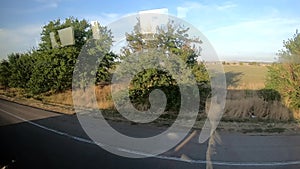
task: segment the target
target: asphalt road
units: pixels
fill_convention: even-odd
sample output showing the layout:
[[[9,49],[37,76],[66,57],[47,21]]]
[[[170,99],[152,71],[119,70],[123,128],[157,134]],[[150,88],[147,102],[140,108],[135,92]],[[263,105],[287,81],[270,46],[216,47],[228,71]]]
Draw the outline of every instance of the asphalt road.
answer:
[[[199,135],[199,131],[190,131],[197,134],[178,150],[175,148],[165,153],[155,157],[140,159],[133,159],[118,156],[110,153],[93,143],[85,133],[81,127],[75,115],[64,115],[30,107],[14,103],[0,99],[0,166],[6,165],[10,167],[19,169],[28,168],[32,169],[37,168],[52,168],[66,169],[87,168],[92,169],[96,168],[103,169],[184,169],[205,169],[208,165],[206,155],[208,143],[199,144],[197,141]],[[215,152],[211,157],[211,162],[214,169],[228,169],[232,168],[251,169],[300,169],[300,135],[276,135],[270,136],[250,135],[235,133],[219,133],[221,142],[215,146]],[[113,127],[124,134],[137,137],[145,137],[157,134],[165,130],[163,127],[156,127],[144,125],[132,125],[125,123],[109,122]]]

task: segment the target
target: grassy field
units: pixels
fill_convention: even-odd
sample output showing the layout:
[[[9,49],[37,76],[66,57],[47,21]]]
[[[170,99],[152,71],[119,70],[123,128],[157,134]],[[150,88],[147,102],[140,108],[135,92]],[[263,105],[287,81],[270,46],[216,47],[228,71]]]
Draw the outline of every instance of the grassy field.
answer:
[[[265,85],[264,85],[268,69],[267,66],[249,65],[223,65],[226,76],[228,88],[231,89],[260,89],[264,88]]]

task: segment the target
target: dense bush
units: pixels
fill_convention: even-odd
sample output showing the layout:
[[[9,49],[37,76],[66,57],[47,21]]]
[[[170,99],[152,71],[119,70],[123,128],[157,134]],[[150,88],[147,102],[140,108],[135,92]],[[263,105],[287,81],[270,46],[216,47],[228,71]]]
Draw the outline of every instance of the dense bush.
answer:
[[[167,100],[166,110],[169,111],[177,111],[180,109],[181,101],[181,95],[178,86],[155,86],[157,87],[148,88],[147,91],[140,89],[132,89],[129,91],[130,97],[131,102],[137,107],[139,107],[139,105],[144,105],[145,108],[150,108],[149,95],[153,90],[158,89],[164,92],[166,96]]]
[[[203,42],[199,39],[189,37],[188,32],[189,29],[179,25],[175,25],[171,20],[169,23],[163,28],[158,26],[156,33],[148,34],[143,34],[142,35],[139,22],[136,25],[133,32],[126,34],[127,46],[123,48],[122,64],[128,63],[128,65],[133,64],[130,66],[125,66],[121,73],[131,73],[131,69],[141,68],[139,70],[149,65],[153,64],[157,65],[162,63],[166,64],[165,66],[158,65],[159,69],[146,69],[134,76],[131,82],[130,94],[131,102],[139,104],[149,104],[148,97],[152,90],[157,89],[161,89],[166,94],[167,100],[167,110],[179,110],[180,104],[180,93],[179,88],[175,79],[189,79],[188,75],[183,75],[180,77],[173,77],[172,75],[177,74],[185,70],[189,69],[194,76],[196,81],[199,85],[200,89],[200,94],[202,100],[206,99],[208,95],[208,89],[201,88],[208,85],[202,85],[205,84],[209,84],[209,76],[207,71],[203,62],[198,63],[197,60],[200,55],[200,51],[191,44],[200,44]],[[168,67],[174,70],[173,74],[164,69],[169,61],[158,61],[154,63],[156,59],[153,55],[162,57],[163,59],[167,54],[170,60],[175,57],[182,61],[182,63],[175,61],[175,64]],[[133,58],[138,58],[142,57],[146,59],[137,61]],[[185,86],[189,84],[181,84]],[[151,53],[152,50],[156,52]],[[141,56],[134,56],[137,54]],[[134,68],[131,67],[135,64]]]
[[[1,60],[0,67],[0,86],[4,87],[6,89],[9,85],[9,79],[11,75],[10,66],[9,67],[9,62],[5,60],[3,60],[2,62]]]
[[[259,97],[263,99],[263,100],[268,102],[271,101],[280,101],[281,99],[281,97],[280,92],[279,94],[276,90],[272,89],[262,89],[257,92],[257,93]]]
[[[266,84],[266,88],[271,89],[278,91],[281,95],[283,100],[287,107],[296,110],[300,110],[300,35],[297,31],[293,38],[284,41],[284,49],[278,52],[279,62],[273,64],[269,68],[267,80]]]
[[[27,84],[31,77],[34,66],[36,60],[31,55],[31,53],[26,53],[22,54],[16,53],[17,54],[12,54],[8,56],[8,60],[10,71],[10,76],[8,80],[8,83],[10,87],[26,88],[27,86]]]

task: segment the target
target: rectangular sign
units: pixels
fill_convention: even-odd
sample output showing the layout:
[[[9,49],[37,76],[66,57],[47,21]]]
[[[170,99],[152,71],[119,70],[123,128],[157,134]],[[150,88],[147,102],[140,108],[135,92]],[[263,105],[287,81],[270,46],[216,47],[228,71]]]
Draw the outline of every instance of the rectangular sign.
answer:
[[[66,27],[68,28],[63,28],[65,29],[58,30],[58,34],[60,39],[61,45],[62,47],[67,46],[74,45],[75,43],[74,32],[72,27]]]

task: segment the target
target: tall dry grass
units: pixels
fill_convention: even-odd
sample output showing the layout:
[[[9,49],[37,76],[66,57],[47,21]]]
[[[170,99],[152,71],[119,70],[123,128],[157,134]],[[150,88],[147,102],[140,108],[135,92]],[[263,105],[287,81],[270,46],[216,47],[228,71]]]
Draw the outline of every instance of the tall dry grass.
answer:
[[[226,101],[224,114],[224,118],[232,119],[230,118],[241,119],[254,118],[263,119],[282,120],[286,121],[291,119],[294,118],[292,112],[285,106],[279,101],[266,101],[262,98],[257,95],[256,91],[242,90],[229,90],[228,93]]]
[[[114,108],[114,104],[111,98],[111,87],[110,85],[106,85],[104,86],[93,86],[88,88],[84,91],[74,91],[74,98],[76,99],[80,99],[80,105],[78,105],[78,106],[90,108],[101,109],[112,109]],[[44,97],[45,101],[58,104],[73,105],[73,101],[72,92],[71,90],[60,93],[57,93],[50,96],[48,96]],[[97,104],[94,104],[91,99],[91,97],[95,94],[97,102]]]
[[[300,110],[289,110],[282,102],[278,101],[272,101],[268,102],[259,97],[256,92],[261,85],[262,84],[257,84],[248,84],[248,86],[239,86],[235,88],[228,88],[225,109],[223,119],[248,119],[254,117],[260,119],[286,120],[295,119],[300,119]],[[111,97],[111,85],[105,85],[103,86],[94,86],[86,89],[84,94],[82,91],[74,91],[74,97],[80,100],[81,106],[91,108],[110,109],[114,109],[114,103]],[[61,93],[56,93],[49,96],[43,96],[43,101],[57,104],[73,106],[73,101],[72,92],[73,91],[69,90]],[[19,89],[10,88],[6,90],[2,89],[0,90],[0,94],[5,95],[12,97],[21,97],[25,92]],[[92,103],[90,99],[95,92],[97,104]],[[206,108],[208,111],[210,104],[210,100],[207,100],[206,104]],[[245,90],[246,89],[252,89],[254,90]]]
[[[294,114],[279,101],[275,101],[269,102],[265,101],[257,95],[255,90],[228,90],[223,118],[228,119],[248,119],[254,117],[260,119],[265,119],[282,120],[286,121],[295,118],[300,118],[300,112]],[[111,85],[106,85],[104,86],[98,86],[87,88],[84,93],[81,91],[75,91],[74,96],[76,99],[80,99],[81,106],[91,108],[110,109],[114,109],[114,103],[111,97]],[[66,92],[54,94],[50,96],[45,97],[46,101],[59,104],[69,105],[73,105],[72,91],[66,91]],[[90,100],[93,95],[95,91],[97,103],[96,105]],[[208,110],[210,101],[208,100],[206,106]],[[97,105],[97,107],[94,106]]]
[[[71,90],[68,90],[60,93],[56,93],[49,96],[44,96],[44,101],[52,103],[67,105],[71,106],[73,105],[72,92]]]

